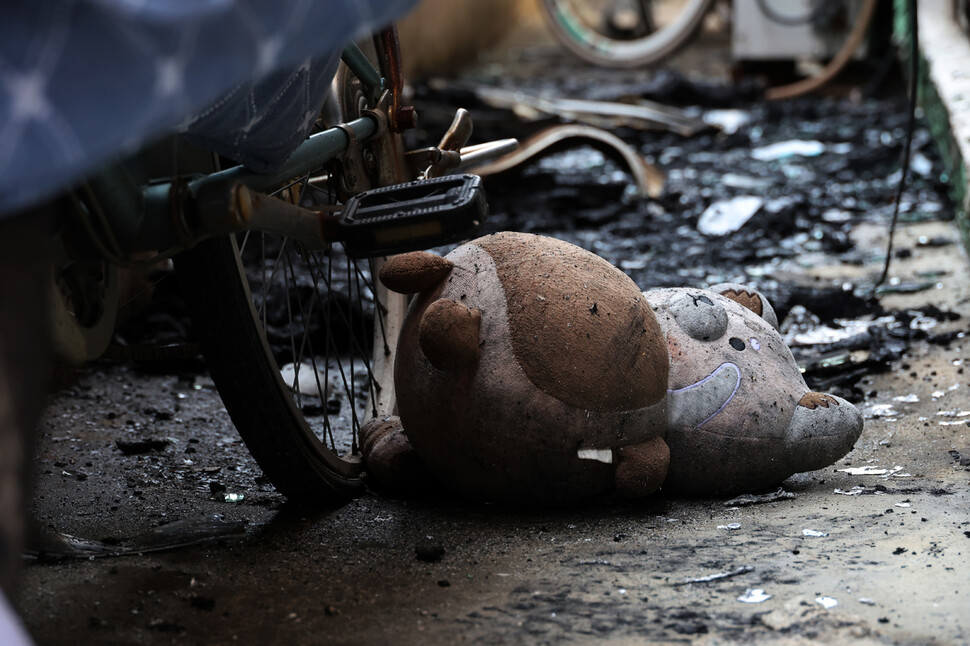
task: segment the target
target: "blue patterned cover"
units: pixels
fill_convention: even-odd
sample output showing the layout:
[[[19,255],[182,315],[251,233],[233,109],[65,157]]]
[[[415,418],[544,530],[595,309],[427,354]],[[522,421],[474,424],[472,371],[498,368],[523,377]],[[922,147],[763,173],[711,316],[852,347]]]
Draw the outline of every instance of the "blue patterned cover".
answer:
[[[283,163],[306,135],[320,109],[344,43],[388,23],[403,14],[415,0],[5,0],[0,21],[0,215],[19,211],[63,190],[117,156],[132,153],[156,136],[178,129],[203,144],[260,172]]]

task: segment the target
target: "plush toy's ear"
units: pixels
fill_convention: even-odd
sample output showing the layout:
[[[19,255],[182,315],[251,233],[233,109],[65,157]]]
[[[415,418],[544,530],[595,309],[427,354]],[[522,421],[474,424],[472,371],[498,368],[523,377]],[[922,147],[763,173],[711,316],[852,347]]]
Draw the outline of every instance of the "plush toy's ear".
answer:
[[[708,288],[708,289],[740,304],[763,318],[773,327],[777,330],[779,326],[777,316],[767,298],[757,290],[735,283],[722,283]]]
[[[477,360],[479,353],[479,332],[481,321],[481,310],[470,308],[454,300],[442,298],[429,305],[422,318],[419,330],[419,344],[429,362],[437,369],[447,371],[455,371]]]
[[[382,283],[390,290],[404,294],[413,294],[422,292],[440,283],[450,272],[453,267],[453,263],[445,258],[421,250],[392,257],[381,268],[379,277]]]

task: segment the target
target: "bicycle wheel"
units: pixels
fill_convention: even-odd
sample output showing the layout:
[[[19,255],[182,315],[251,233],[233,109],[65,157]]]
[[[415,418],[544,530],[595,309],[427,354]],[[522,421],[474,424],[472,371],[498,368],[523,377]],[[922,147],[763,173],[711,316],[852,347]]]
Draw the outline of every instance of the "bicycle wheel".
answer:
[[[351,261],[339,248],[314,252],[287,238],[252,232],[244,235],[208,240],[176,258],[176,265],[197,338],[201,342],[210,373],[233,422],[266,477],[287,497],[325,501],[338,499],[362,486],[364,477],[357,439],[360,425],[370,417],[392,412],[394,406],[392,356],[407,302],[379,287],[375,263]],[[306,206],[334,202],[335,182],[323,172],[323,176],[301,178],[276,193]],[[399,182],[401,137],[388,134],[368,150],[382,183]],[[354,118],[353,106],[341,99],[341,118]],[[339,91],[352,93],[353,78],[341,74],[345,86]]]
[[[586,0],[543,0],[543,5],[552,32],[565,47],[585,61],[602,66],[620,68],[639,67],[656,63],[673,54],[688,42],[700,26],[714,0]]]

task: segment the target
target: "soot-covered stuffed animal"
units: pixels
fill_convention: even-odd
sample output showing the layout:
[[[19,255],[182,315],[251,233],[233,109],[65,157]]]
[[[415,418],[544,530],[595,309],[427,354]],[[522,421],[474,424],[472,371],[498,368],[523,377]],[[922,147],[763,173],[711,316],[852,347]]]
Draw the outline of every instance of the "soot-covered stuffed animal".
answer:
[[[708,289],[659,289],[643,293],[624,273],[592,253],[553,238],[502,232],[463,244],[444,258],[423,252],[401,255],[386,263],[380,278],[389,289],[414,295],[397,348],[395,377],[400,417],[373,421],[362,430],[364,458],[374,478],[402,491],[427,478],[424,467],[442,484],[472,498],[517,504],[563,505],[606,494],[640,498],[661,488],[697,495],[723,495],[769,486],[794,473],[825,467],[849,451],[862,430],[862,416],[849,402],[831,395],[810,392],[779,333],[774,312],[760,293],[734,284]]]

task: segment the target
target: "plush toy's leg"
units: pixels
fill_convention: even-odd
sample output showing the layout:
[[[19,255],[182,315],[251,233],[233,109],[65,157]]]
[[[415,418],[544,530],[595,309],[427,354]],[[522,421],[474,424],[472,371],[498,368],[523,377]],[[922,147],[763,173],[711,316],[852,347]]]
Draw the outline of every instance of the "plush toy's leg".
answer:
[[[415,451],[405,433],[399,417],[390,416],[368,420],[360,429],[361,448],[368,475],[377,483],[392,493],[404,495],[428,492],[434,487],[435,481]]]
[[[624,447],[616,451],[618,462],[615,475],[616,492],[624,497],[642,497],[654,492],[660,487],[666,477],[670,459],[670,451],[665,441],[659,436],[640,444]]]

